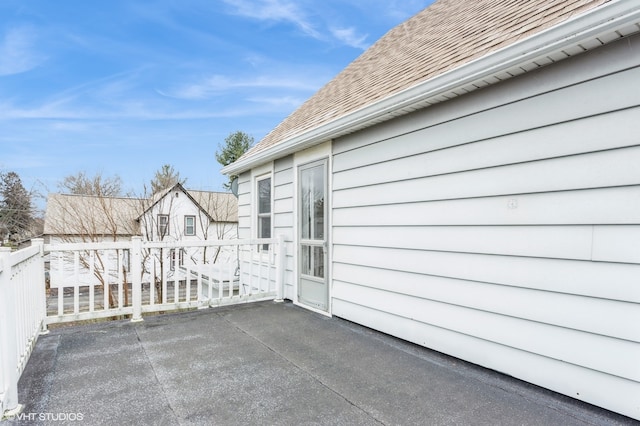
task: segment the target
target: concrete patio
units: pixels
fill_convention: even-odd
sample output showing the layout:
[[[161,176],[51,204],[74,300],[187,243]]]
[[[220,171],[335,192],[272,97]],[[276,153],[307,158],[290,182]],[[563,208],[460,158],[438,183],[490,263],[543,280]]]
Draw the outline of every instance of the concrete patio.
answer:
[[[142,322],[115,321],[89,325],[58,328],[40,338],[19,384],[20,402],[25,405],[21,419],[8,420],[6,424],[63,424],[120,425],[124,424],[155,425],[197,424],[218,425],[250,424],[435,425],[473,424],[478,425],[604,425],[637,424],[632,420],[502,375],[390,337],[343,320],[321,316],[287,303],[261,302],[230,307],[148,317]]]

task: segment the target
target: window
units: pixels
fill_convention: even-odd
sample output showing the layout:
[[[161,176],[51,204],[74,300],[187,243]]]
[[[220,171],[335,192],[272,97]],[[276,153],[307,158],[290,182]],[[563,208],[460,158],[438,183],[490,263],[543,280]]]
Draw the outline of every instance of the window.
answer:
[[[195,216],[185,216],[185,223],[184,234],[187,236],[192,236],[196,234],[196,229],[195,222],[196,224],[195,218],[196,220]]]
[[[257,181],[257,238],[271,238],[271,176]]]
[[[158,233],[160,237],[161,238],[169,234],[169,215],[158,215]]]

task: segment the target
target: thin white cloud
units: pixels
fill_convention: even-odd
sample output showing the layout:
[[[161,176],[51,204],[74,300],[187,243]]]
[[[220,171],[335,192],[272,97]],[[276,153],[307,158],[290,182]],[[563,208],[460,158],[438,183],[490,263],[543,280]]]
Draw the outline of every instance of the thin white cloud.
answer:
[[[299,106],[304,102],[306,98],[303,98],[291,96],[281,96],[279,97],[253,97],[246,99],[249,101],[254,103],[266,105],[285,109],[290,110]]]
[[[322,38],[321,34],[310,21],[296,3],[288,0],[222,0],[228,5],[234,8],[233,13],[242,16],[264,21],[287,22],[296,26],[306,34],[314,38]]]
[[[193,83],[184,85],[167,91],[161,90],[157,90],[158,93],[164,96],[182,99],[206,99],[220,94],[224,92],[235,91],[241,89],[274,89],[312,92],[318,89],[319,83],[315,81],[308,80],[291,76],[259,76],[251,78],[232,78],[222,75],[213,75],[209,77]]]
[[[0,41],[0,76],[16,74],[28,71],[38,66],[47,58],[36,50],[36,42],[37,38],[35,29],[29,26],[13,27],[8,30]]]
[[[361,35],[357,34],[356,29],[352,27],[348,28],[332,28],[331,31],[332,35],[339,41],[344,44],[352,47],[364,50],[370,46],[366,41],[368,36],[367,34]]]

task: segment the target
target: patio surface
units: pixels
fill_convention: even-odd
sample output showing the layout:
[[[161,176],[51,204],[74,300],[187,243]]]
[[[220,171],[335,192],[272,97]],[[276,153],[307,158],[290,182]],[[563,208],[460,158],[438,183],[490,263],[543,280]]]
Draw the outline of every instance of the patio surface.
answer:
[[[577,425],[594,424],[603,425],[638,424],[631,420],[514,379],[402,341],[343,320],[314,314],[289,303],[263,302],[229,307],[149,317],[139,323],[120,321],[55,329],[40,338],[19,384],[20,402],[25,405],[23,414],[32,420],[10,420],[2,424],[180,425],[184,424],[229,425],[279,424],[286,425],[319,424],[354,425]],[[73,420],[81,417],[82,421],[56,422],[54,416]]]

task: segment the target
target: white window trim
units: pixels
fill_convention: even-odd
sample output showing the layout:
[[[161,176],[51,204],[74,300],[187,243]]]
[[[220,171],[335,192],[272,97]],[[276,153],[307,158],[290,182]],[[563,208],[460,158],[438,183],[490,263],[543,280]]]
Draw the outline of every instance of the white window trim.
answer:
[[[259,220],[260,216],[259,209],[259,193],[258,188],[259,182],[270,178],[270,227],[269,231],[270,237],[268,238],[273,238],[274,226],[274,180],[272,171],[269,169],[268,173],[256,174],[253,180],[253,190],[254,194],[253,198],[252,221],[252,237],[257,239],[262,238],[259,234]]]
[[[197,234],[196,229],[197,228],[196,223],[196,216],[194,215],[185,215],[184,218],[184,235],[187,236],[194,236]],[[188,219],[192,219],[193,220],[193,224],[192,225],[193,231],[192,233],[188,233],[187,229],[188,229],[187,221]]]
[[[167,214],[158,214],[157,217],[157,230],[158,238],[161,239],[164,237],[168,236],[170,232],[170,216]],[[164,225],[161,224],[161,217],[166,217],[166,224]],[[160,230],[162,226],[165,226],[165,230],[164,233]]]

